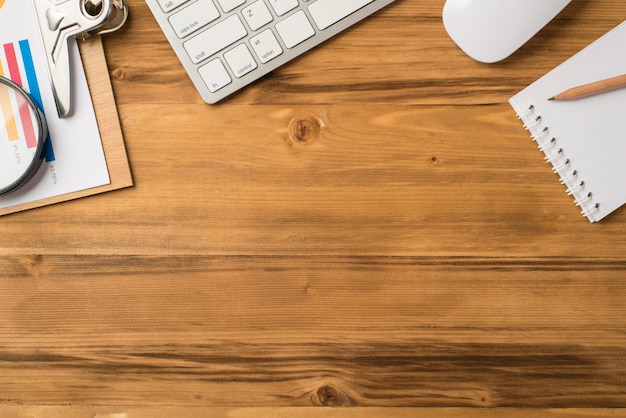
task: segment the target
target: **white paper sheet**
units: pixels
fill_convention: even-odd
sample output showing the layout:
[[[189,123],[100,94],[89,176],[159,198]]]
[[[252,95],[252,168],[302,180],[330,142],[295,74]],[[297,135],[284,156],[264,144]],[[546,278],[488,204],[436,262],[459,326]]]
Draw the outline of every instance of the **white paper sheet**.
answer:
[[[626,154],[626,119],[623,114],[626,101],[626,89],[619,89],[578,100],[562,101],[547,99],[566,89],[626,73],[626,20],[615,28],[531,84],[510,99],[510,103],[561,180],[583,214],[592,222],[599,221],[626,203],[626,165],[624,161]]]
[[[23,88],[34,96],[40,96],[48,126],[50,147],[47,149],[46,158],[39,172],[28,184],[16,191],[0,197],[0,209],[108,184],[110,180],[93,107],[78,49],[73,40],[70,46],[72,86],[72,113],[66,118],[62,119],[58,117],[45,63],[45,57],[39,35],[32,0],[0,0],[0,67],[5,76],[10,78],[11,69],[19,71]],[[29,63],[29,56],[32,57],[32,68]]]

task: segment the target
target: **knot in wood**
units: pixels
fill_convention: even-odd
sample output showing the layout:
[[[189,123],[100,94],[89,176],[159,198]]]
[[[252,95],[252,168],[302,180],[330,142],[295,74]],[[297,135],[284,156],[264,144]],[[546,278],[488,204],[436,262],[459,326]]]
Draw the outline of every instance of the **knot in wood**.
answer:
[[[298,115],[291,119],[289,126],[289,138],[292,143],[299,146],[309,144],[315,140],[320,134],[323,124],[321,120],[316,116],[312,114],[307,114],[303,115]]]
[[[113,70],[112,69],[111,74],[113,78],[119,81],[123,81],[127,79],[128,75],[126,71],[122,68],[117,68]]]
[[[352,405],[351,400],[348,395],[336,388],[330,385],[326,385],[321,387],[317,390],[316,397],[317,404],[325,406],[334,407],[348,407]]]

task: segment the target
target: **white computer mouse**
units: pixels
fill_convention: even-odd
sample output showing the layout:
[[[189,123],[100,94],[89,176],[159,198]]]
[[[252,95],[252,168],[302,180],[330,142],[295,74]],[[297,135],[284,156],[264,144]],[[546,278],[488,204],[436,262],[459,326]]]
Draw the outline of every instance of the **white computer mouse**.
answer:
[[[509,56],[529,40],[571,2],[571,0],[446,0],[443,11],[443,23],[450,37],[467,55],[480,62],[491,63],[503,60]]]

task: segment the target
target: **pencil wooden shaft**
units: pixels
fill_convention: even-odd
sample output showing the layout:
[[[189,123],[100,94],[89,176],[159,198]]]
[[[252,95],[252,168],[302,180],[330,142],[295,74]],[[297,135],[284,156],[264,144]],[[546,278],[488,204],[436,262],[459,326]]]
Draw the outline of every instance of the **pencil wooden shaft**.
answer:
[[[605,92],[626,86],[626,73],[615,77],[571,88],[558,94],[553,97],[554,100],[573,100]]]

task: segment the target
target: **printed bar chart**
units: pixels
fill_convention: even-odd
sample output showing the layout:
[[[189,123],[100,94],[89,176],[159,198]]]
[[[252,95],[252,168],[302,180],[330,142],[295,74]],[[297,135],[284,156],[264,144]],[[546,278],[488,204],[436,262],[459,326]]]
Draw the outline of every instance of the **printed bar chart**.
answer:
[[[28,92],[39,109],[43,109],[43,103],[32,56],[29,41],[23,40],[16,43],[5,43],[0,51],[0,74],[9,78]],[[22,129],[28,149],[37,147],[37,140],[31,113],[26,105],[17,106],[9,97],[0,97],[0,103],[5,120],[15,120],[15,126],[11,123],[7,124],[7,133],[9,140],[19,140],[19,134],[18,125]],[[50,138],[48,137],[44,146],[45,160],[50,163],[55,160],[54,152]]]

